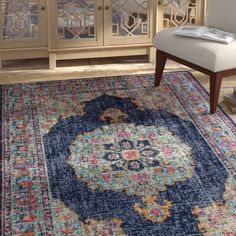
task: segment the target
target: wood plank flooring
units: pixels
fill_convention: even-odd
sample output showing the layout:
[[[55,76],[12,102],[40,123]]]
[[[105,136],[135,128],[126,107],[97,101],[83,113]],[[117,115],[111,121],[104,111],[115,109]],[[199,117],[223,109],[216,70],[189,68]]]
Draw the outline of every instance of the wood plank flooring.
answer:
[[[155,65],[148,62],[148,58],[145,56],[136,57],[107,58],[103,59],[70,60],[62,61],[57,61],[57,68],[53,70],[48,69],[48,59],[40,59],[9,61],[3,62],[3,69],[0,70],[0,84],[24,83],[33,82],[53,80],[62,80],[80,78],[85,78],[105,76],[120,75],[143,73],[154,73]],[[165,71],[188,70],[196,77],[205,88],[209,91],[209,81],[208,76],[171,61],[168,61],[166,66]],[[220,104],[222,104],[222,98],[224,94],[233,92],[233,88],[236,87],[236,75],[231,77],[225,78],[223,80],[220,96]],[[228,109],[224,106],[224,110],[236,121],[236,114],[231,114]]]

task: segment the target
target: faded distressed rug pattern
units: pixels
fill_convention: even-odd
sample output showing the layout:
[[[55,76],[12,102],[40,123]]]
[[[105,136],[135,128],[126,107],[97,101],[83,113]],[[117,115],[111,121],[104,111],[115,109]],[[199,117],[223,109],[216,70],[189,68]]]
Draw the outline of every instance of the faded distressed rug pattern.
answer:
[[[25,236],[44,235],[118,236],[123,235],[141,236],[202,235],[236,235],[236,181],[235,177],[236,159],[236,125],[220,108],[215,115],[209,115],[209,96],[189,72],[165,73],[162,85],[158,88],[153,87],[154,75],[137,75],[25,84],[5,85],[1,87],[1,150],[2,154],[1,165],[1,225],[2,235],[21,235]]]

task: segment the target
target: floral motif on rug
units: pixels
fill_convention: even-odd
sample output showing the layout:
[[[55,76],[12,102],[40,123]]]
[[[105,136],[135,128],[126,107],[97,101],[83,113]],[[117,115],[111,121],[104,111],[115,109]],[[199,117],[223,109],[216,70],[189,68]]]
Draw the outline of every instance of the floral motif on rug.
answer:
[[[119,123],[118,124],[103,126],[102,129],[96,129],[83,135],[78,136],[70,148],[70,155],[67,162],[75,171],[77,177],[88,184],[89,188],[94,189],[121,191],[125,190],[127,195],[147,196],[156,194],[160,191],[164,191],[166,187],[173,185],[177,182],[186,180],[193,175],[194,164],[191,155],[191,148],[182,142],[177,136],[172,134],[166,129],[162,127],[148,126],[138,126],[133,124]]]
[[[159,88],[153,87],[154,75],[138,75],[52,82],[27,84],[5,85],[1,87],[2,142],[0,147],[3,154],[1,162],[2,170],[1,183],[2,196],[1,222],[2,235],[22,235],[26,236],[37,235],[108,235],[134,235],[236,235],[236,197],[235,193],[236,185],[235,174],[236,160],[236,125],[219,107],[216,114],[209,116],[209,96],[189,72],[165,73],[163,82]]]

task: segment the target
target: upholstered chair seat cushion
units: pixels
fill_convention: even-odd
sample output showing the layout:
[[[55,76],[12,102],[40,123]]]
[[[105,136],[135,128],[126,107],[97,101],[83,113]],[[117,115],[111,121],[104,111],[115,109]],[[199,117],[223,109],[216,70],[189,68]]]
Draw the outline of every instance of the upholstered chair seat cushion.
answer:
[[[177,57],[195,64],[214,72],[217,72],[235,68],[236,58],[236,40],[235,40],[229,44],[224,44],[207,40],[200,39],[174,35],[173,32],[176,28],[164,30],[158,33],[154,38],[153,44],[155,48]]]

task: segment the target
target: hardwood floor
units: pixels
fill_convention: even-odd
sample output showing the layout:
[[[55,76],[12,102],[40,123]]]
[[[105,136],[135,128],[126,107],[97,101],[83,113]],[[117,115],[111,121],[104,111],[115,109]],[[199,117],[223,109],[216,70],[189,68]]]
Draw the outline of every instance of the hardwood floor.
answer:
[[[155,65],[148,62],[148,58],[144,56],[136,57],[107,58],[101,59],[76,60],[58,61],[56,70],[48,70],[48,60],[46,59],[21,60],[15,61],[7,61],[3,63],[3,69],[0,70],[0,84],[24,83],[33,82],[53,80],[62,80],[79,78],[83,78],[105,76],[144,73],[154,73]],[[164,71],[189,70],[196,77],[205,88],[209,91],[209,80],[208,76],[184,66],[170,61],[168,61]],[[224,78],[222,84],[220,96],[220,104],[222,104],[222,98],[224,94],[233,92],[233,88],[236,87],[236,76],[231,76],[233,77]],[[224,106],[224,110],[236,121],[236,114],[231,114],[228,109]]]

